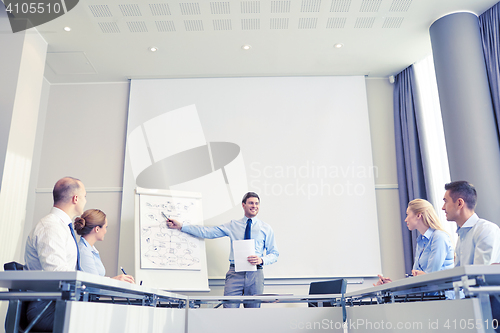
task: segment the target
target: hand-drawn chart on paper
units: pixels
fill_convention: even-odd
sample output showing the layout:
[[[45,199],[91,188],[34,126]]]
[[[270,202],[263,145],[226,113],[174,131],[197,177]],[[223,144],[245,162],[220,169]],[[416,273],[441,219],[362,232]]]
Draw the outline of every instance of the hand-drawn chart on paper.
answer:
[[[171,229],[167,227],[167,222],[163,214],[169,217],[186,224],[192,224],[199,225],[203,223],[202,214],[201,200],[195,198],[166,196],[140,195],[140,228],[141,268],[166,269],[201,270],[200,257],[200,249],[201,243],[199,239],[175,229]]]

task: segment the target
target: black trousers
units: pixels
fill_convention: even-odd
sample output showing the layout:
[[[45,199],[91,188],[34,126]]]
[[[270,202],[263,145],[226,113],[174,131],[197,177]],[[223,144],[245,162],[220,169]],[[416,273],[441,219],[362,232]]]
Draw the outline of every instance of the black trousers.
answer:
[[[54,318],[55,312],[55,300],[52,303],[33,327],[33,331],[44,332],[51,332],[53,329]],[[50,301],[35,301],[30,303],[28,306],[26,315],[29,323],[31,323],[42,311],[45,307]]]

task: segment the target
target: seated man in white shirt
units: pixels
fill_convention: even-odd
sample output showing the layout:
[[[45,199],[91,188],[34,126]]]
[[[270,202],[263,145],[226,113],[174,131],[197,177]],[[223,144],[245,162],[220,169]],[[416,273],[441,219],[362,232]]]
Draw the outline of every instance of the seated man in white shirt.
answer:
[[[54,204],[49,214],[40,220],[35,226],[27,238],[25,253],[25,264],[28,270],[61,271],[74,271],[78,269],[78,253],[76,241],[72,227],[72,220],[74,217],[82,214],[86,203],[86,191],[84,185],[80,180],[70,177],[66,177],[59,180],[55,185],[53,191]],[[54,317],[55,305],[53,302],[42,316],[33,329],[37,331],[52,331]],[[37,302],[31,302],[28,307],[27,316],[30,322],[36,317],[49,302],[47,301],[41,301]]]
[[[443,199],[444,203],[442,209],[445,211],[447,220],[456,222],[458,227],[457,232],[459,238],[456,245],[455,252],[455,267],[466,265],[487,265],[500,262],[500,228],[495,223],[479,218],[475,211],[477,196],[474,186],[466,181],[455,181],[445,185],[446,192]]]

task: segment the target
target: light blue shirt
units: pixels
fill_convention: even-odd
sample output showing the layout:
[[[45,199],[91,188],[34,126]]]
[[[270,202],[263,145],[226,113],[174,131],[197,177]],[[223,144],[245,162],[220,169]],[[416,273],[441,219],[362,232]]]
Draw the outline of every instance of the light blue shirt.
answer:
[[[456,250],[455,267],[467,265],[488,265],[500,262],[500,228],[495,224],[489,221],[480,218],[474,213],[461,227],[457,228],[457,233],[459,237],[457,241]]]
[[[84,238],[85,237],[80,237],[78,244],[79,249],[80,253],[80,259],[82,271],[103,276],[105,275],[105,269],[100,258],[98,250],[93,246],[90,245]]]
[[[232,220],[228,223],[218,226],[209,227],[192,225],[183,225],[180,231],[182,231],[197,237],[211,239],[227,236],[231,239],[231,248],[229,258],[230,263],[234,265],[234,258],[232,242],[236,240],[244,240],[245,229],[248,218],[246,216],[239,220]],[[276,262],[279,254],[275,239],[273,230],[269,225],[254,217],[251,223],[251,238],[255,240],[255,254],[263,259],[263,264],[266,265]],[[263,254],[265,250],[266,255]]]
[[[415,260],[413,267],[414,270],[419,270],[427,273],[454,268],[454,254],[449,235],[443,231],[429,228],[423,235],[418,236]]]

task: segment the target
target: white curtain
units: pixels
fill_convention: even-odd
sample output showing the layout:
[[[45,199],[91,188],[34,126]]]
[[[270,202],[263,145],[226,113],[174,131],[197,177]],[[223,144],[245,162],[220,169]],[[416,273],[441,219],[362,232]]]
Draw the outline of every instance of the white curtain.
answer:
[[[439,217],[446,229],[450,234],[454,245],[457,239],[456,230],[456,222],[446,222],[445,214],[441,209],[443,204],[444,184],[450,182],[450,174],[442,120],[436,79],[432,54],[424,59],[414,64],[414,69],[417,86],[421,114],[417,118],[419,130],[420,138],[424,143],[422,149],[423,153],[422,157],[425,171],[426,185],[428,189],[429,200],[435,207]]]

